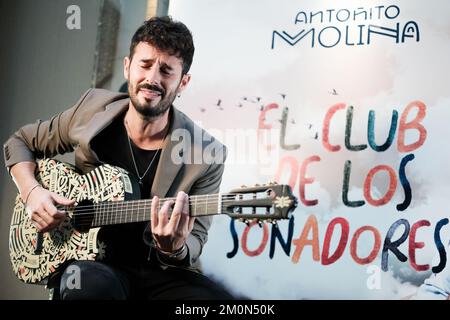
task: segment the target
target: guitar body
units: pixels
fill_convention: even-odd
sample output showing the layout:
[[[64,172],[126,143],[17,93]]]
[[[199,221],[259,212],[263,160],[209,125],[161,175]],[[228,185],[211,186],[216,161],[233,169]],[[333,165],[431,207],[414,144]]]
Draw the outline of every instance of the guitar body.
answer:
[[[100,227],[88,229],[84,232],[77,231],[73,224],[72,216],[73,212],[69,212],[64,222],[57,228],[47,233],[39,234],[28,215],[27,211],[20,197],[17,196],[12,217],[9,236],[9,250],[13,271],[19,279],[26,283],[43,284],[47,283],[49,276],[55,272],[65,263],[72,260],[101,260],[105,254],[105,244],[96,240]],[[80,203],[84,202],[95,203],[111,201],[121,201],[137,198],[136,194],[139,190],[130,178],[125,170],[111,165],[103,165],[84,175],[80,175],[73,166],[51,159],[47,159],[38,162],[36,177],[43,187],[62,196]]]

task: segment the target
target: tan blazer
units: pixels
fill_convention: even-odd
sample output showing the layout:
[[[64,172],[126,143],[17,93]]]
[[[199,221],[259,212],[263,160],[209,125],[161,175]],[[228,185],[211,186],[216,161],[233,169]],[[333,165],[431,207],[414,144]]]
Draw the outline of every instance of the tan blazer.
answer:
[[[111,123],[113,119],[126,110],[129,105],[129,98],[127,94],[118,93],[100,89],[89,89],[73,107],[43,122],[39,120],[35,123],[27,125],[21,128],[8,139],[4,145],[5,164],[8,169],[15,164],[24,161],[34,161],[38,158],[52,157],[58,154],[75,151],[75,166],[84,173],[88,172],[102,164],[90,146],[90,141],[101,131]],[[223,162],[210,164],[204,163],[174,163],[171,158],[172,152],[179,142],[171,139],[174,129],[184,129],[191,134],[191,155],[202,152],[210,143],[214,143],[214,149],[221,153],[224,162],[226,155],[226,148],[197,125],[183,113],[172,106],[170,121],[170,129],[165,141],[152,188],[152,194],[161,197],[174,197],[180,190],[192,195],[218,193],[224,168]],[[189,258],[186,267],[198,271],[199,265],[198,259],[207,240],[207,233],[212,221],[212,217],[198,217],[195,222],[193,232],[188,236],[187,243],[189,251]],[[204,138],[202,143],[195,144],[194,134],[201,133]]]

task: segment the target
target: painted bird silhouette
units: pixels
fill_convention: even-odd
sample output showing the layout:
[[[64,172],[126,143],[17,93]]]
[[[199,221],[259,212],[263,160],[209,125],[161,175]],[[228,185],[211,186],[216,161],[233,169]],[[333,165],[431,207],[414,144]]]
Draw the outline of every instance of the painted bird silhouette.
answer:
[[[337,91],[333,88],[331,92],[328,92],[332,95],[338,95]]]

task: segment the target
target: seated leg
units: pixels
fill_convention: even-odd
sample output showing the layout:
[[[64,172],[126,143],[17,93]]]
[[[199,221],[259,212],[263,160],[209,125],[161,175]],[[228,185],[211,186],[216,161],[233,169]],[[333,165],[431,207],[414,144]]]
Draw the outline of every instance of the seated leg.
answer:
[[[62,274],[60,282],[60,298],[63,300],[122,300],[127,299],[129,292],[129,288],[128,281],[124,274],[105,264],[93,261],[75,261],[68,265]]]

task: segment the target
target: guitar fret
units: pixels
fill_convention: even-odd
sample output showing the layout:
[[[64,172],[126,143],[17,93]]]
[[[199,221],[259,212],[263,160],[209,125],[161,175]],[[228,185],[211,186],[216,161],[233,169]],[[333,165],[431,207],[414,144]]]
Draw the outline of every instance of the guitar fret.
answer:
[[[123,203],[116,203],[118,204],[114,204],[116,205],[115,209],[112,210],[112,213],[117,216],[122,216],[121,211],[122,213]]]
[[[121,215],[123,219],[123,223],[124,223],[128,222],[126,220],[126,215],[124,215],[124,208],[126,204],[125,202],[123,203],[121,203],[118,205],[120,209],[120,212],[118,209],[116,212]]]
[[[125,202],[123,204],[122,202],[120,213],[123,217],[124,219],[124,223],[127,223],[127,211],[124,207],[128,204]],[[125,215],[124,212],[124,208],[125,210]]]
[[[110,215],[112,220],[112,216],[114,213],[114,211],[111,212],[111,214],[108,214],[110,210],[108,210],[108,208],[104,202],[102,205],[101,203],[102,212],[101,210],[102,220],[102,225],[106,225],[107,224],[108,216]]]
[[[106,225],[108,224],[108,218],[107,211],[105,205],[100,206],[102,207],[102,210],[103,222],[104,220],[103,224]]]
[[[115,211],[116,216],[118,219],[118,223],[122,223],[122,217],[123,215],[118,213],[118,210]]]
[[[105,205],[102,205],[102,214],[104,223],[102,224],[107,225],[108,223],[108,216],[107,211]]]
[[[116,211],[115,209],[115,214],[120,217],[119,218],[120,222],[123,223],[125,222],[125,217],[123,215],[123,209],[124,203],[117,203],[117,205],[118,209]],[[120,208],[120,212],[119,210]]]
[[[96,207],[95,208],[96,224],[98,227],[100,224],[100,211],[99,204],[95,204]]]
[[[109,209],[105,204],[104,206],[105,216],[106,220],[109,220],[114,224],[118,223],[116,221],[116,220],[118,216],[118,211],[116,210],[107,210]]]
[[[108,209],[104,206],[106,205],[102,205],[102,213],[104,221],[104,225],[107,225],[109,222],[109,217],[107,213],[108,213],[106,209]]]
[[[127,207],[125,208],[126,212],[126,223],[127,223],[134,222],[132,221],[133,215],[129,207],[130,203],[128,201],[127,203]]]
[[[100,209],[99,213],[100,217],[99,216],[100,220],[100,224],[101,226],[104,225],[105,221],[104,223],[105,215],[103,213],[103,209],[104,209],[102,205],[100,205],[100,206],[99,210]]]
[[[102,205],[98,204],[98,212],[97,217],[98,225],[101,225],[101,216],[102,218],[101,213],[101,206]]]
[[[194,208],[193,212],[194,211],[193,213],[194,217],[197,213],[197,203],[198,197],[196,196],[194,196],[195,200],[194,201]]]
[[[134,220],[135,220],[134,222],[141,220],[139,219],[140,217],[140,206],[141,202],[138,202],[138,205],[137,210],[134,214]]]
[[[129,206],[129,202],[127,202],[126,214],[127,218],[127,223],[134,222],[133,219],[133,215],[134,217],[133,211],[132,211],[128,208]]]
[[[147,202],[145,202],[143,203],[142,216],[142,221],[145,221],[146,219],[147,206]]]
[[[103,220],[102,209],[101,205],[99,205],[99,225],[103,225]]]
[[[131,211],[129,207],[129,203],[127,203],[126,214],[127,219],[127,223],[133,222],[133,216],[134,216],[132,211]]]
[[[102,207],[100,203],[99,208],[99,224],[102,225],[103,225],[103,218]]]
[[[97,217],[98,219],[97,211],[97,207],[94,203],[94,212],[93,225],[96,226],[97,224]]]

